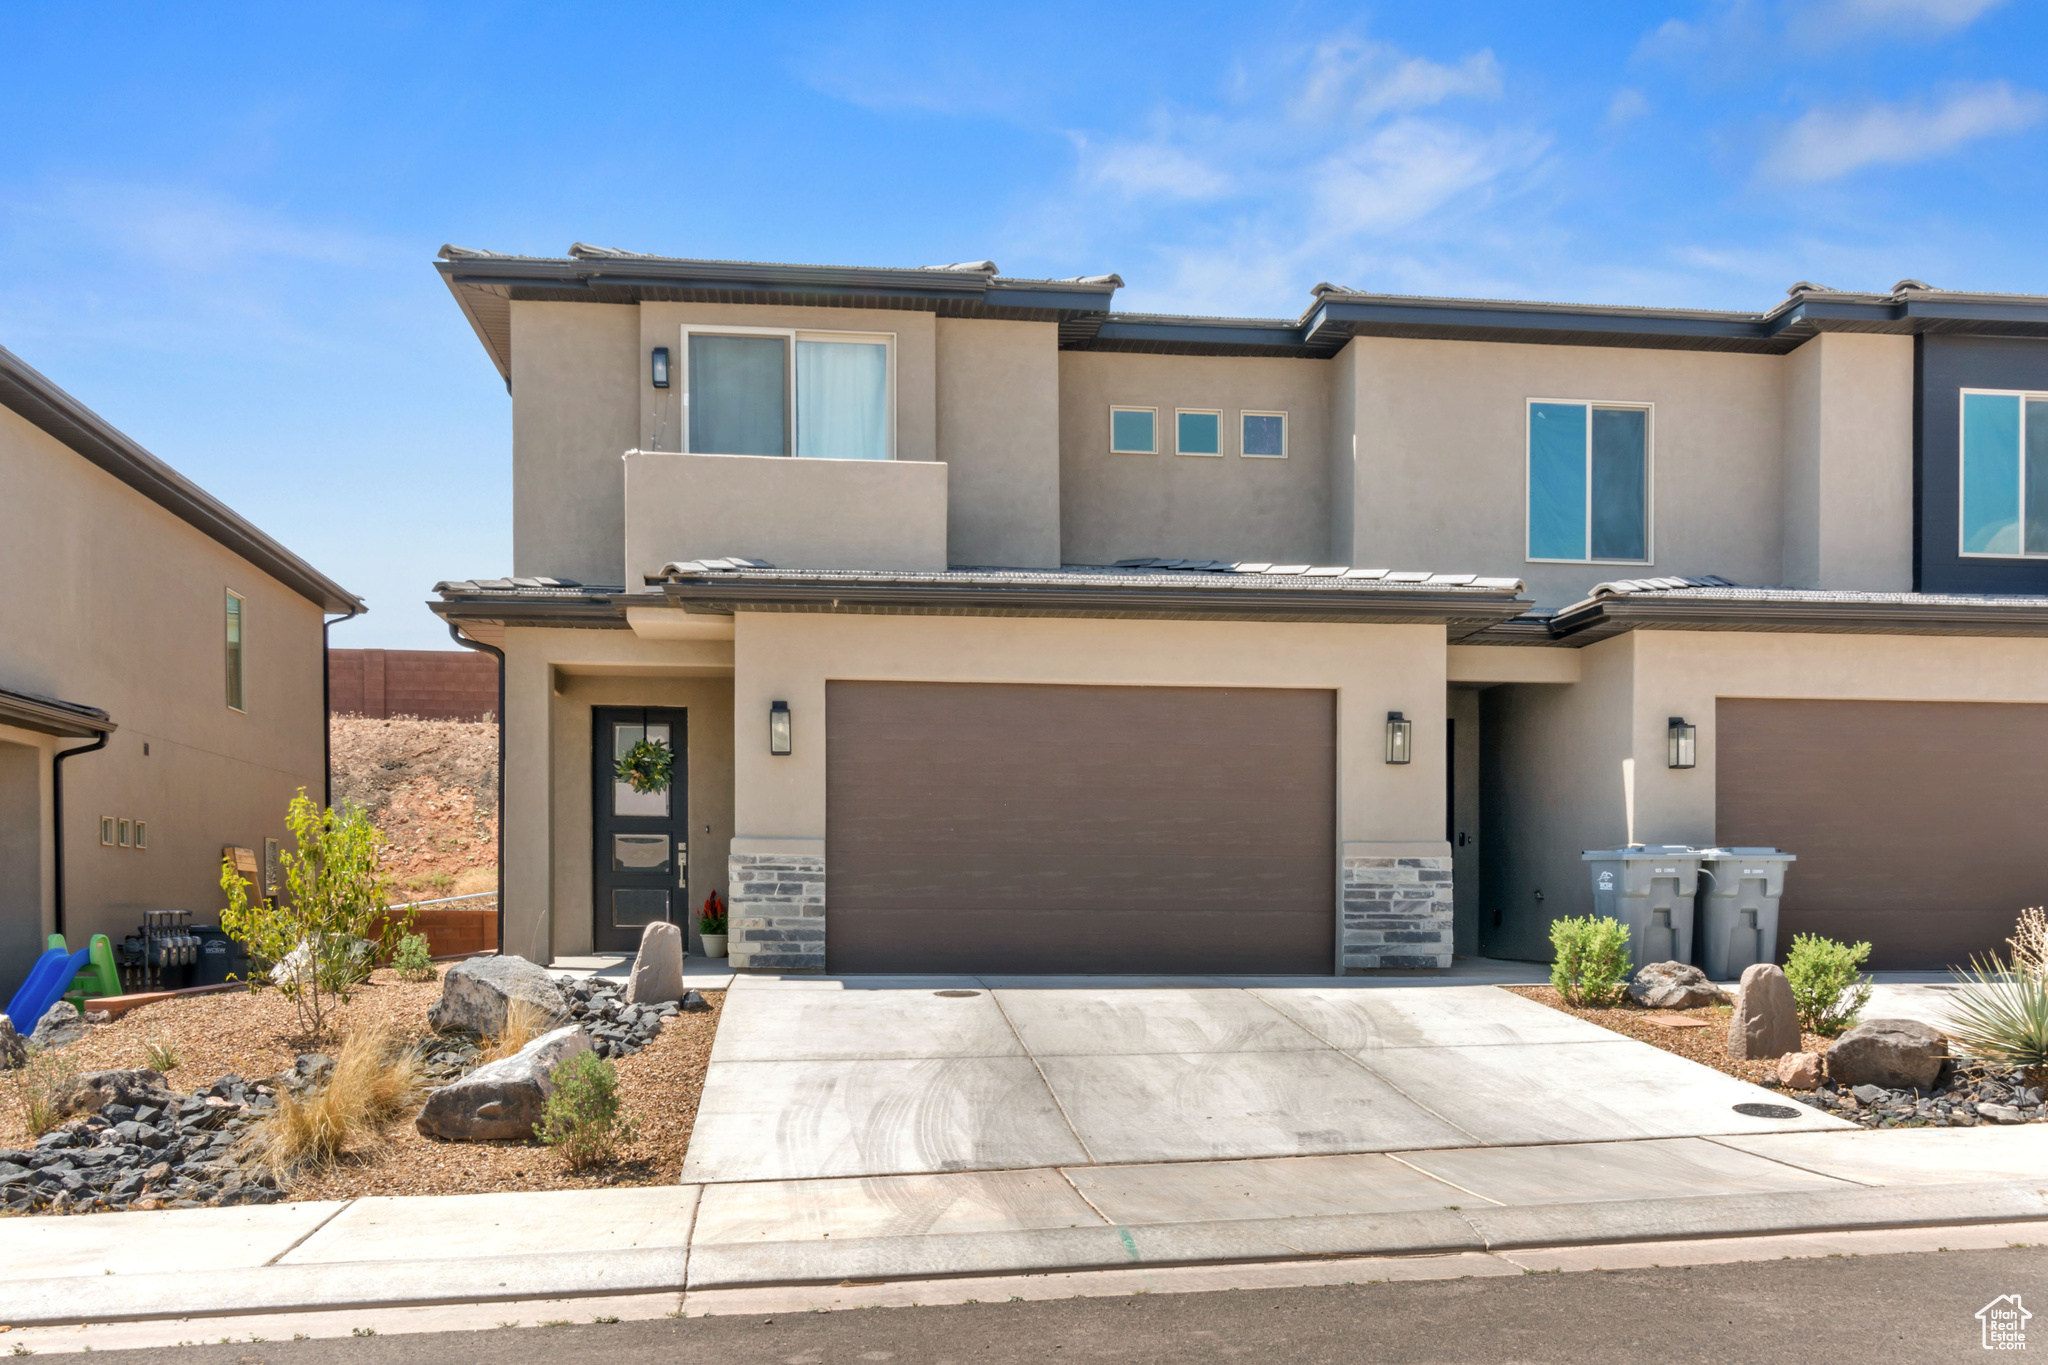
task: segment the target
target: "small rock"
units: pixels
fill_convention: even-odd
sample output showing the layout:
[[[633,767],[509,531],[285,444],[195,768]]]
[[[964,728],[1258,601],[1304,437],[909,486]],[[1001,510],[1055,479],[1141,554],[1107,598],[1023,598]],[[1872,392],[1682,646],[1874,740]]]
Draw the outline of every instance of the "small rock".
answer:
[[[87,1027],[78,1010],[67,1001],[59,1000],[51,1005],[36,1025],[29,1041],[31,1046],[47,1049],[63,1047],[83,1037]]]
[[[10,1069],[21,1065],[26,1059],[26,1048],[13,1023],[6,1015],[0,1013],[0,1069]]]
[[[1796,1052],[1787,1054],[1779,1059],[1776,1072],[1779,1083],[1787,1089],[1806,1091],[1817,1089],[1821,1079],[1821,1061],[1819,1053]]]
[[[1853,1086],[1868,1084],[1895,1089],[1932,1090],[1948,1057],[1947,1039],[1930,1027],[1913,1020],[1870,1020],[1851,1029],[1835,1040],[1826,1052],[1826,1070],[1840,1082]]]
[[[694,1012],[709,1011],[712,1007],[697,990],[692,989],[685,992],[681,1001],[681,1008],[685,1011]]]
[[[453,965],[444,975],[442,995],[429,1012],[429,1023],[436,1031],[463,1030],[483,1036],[497,1036],[504,1031],[510,1003],[516,998],[556,1020],[568,1014],[568,1001],[544,969],[521,958],[502,956],[470,959]]]
[[[1672,961],[1647,964],[1640,969],[1628,989],[1628,994],[1635,1003],[1646,1008],[1681,1010],[1721,1003],[1725,995],[1698,968]]]
[[[1801,1039],[1796,1004],[1782,969],[1774,964],[1762,963],[1749,966],[1743,973],[1727,1035],[1727,1054],[1735,1060],[1769,1060],[1800,1050]]]
[[[414,1126],[424,1135],[455,1140],[499,1140],[531,1137],[553,1087],[553,1070],[579,1053],[593,1049],[590,1037],[572,1024],[536,1038],[511,1057],[479,1067],[460,1080],[430,1092]]]
[[[161,1073],[145,1069],[84,1072],[56,1089],[51,1097],[59,1113],[68,1115],[102,1110],[107,1104],[120,1104],[139,1109],[144,1105],[160,1106],[178,1103],[179,1096],[169,1090]]]
[[[2026,1122],[2025,1117],[2015,1108],[2005,1105],[1985,1103],[1977,1105],[1977,1115],[1998,1124],[2021,1124]]]
[[[683,991],[683,939],[680,926],[666,921],[656,921],[646,925],[631,971],[625,999],[633,1004],[646,1003],[654,1004],[679,999]]]
[[[1887,1093],[1882,1087],[1872,1084],[1855,1085],[1851,1091],[1862,1104],[1873,1106],[1883,1103],[1887,1097]]]
[[[154,1185],[168,1178],[171,1172],[171,1168],[168,1162],[160,1161],[149,1166],[142,1174],[147,1183]]]

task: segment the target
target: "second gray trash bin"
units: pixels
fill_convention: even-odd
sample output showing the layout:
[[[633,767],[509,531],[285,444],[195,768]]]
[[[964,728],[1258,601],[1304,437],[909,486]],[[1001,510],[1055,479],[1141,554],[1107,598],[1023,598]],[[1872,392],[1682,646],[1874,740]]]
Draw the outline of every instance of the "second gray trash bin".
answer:
[[[1736,847],[1702,850],[1700,888],[1704,969],[1711,981],[1737,980],[1748,965],[1775,961],[1780,903],[1786,866],[1797,857],[1773,848]]]
[[[1691,962],[1694,904],[1700,861],[1699,851],[1686,846],[1644,845],[1618,849],[1585,851],[1582,856],[1591,866],[1596,915],[1619,920],[1629,928],[1632,968],[1663,961]]]

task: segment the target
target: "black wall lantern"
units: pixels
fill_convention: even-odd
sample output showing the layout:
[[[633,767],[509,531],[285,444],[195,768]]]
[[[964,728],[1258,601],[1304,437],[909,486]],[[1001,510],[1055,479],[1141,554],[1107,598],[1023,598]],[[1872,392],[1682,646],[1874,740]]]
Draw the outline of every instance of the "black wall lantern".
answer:
[[[659,389],[670,388],[670,350],[666,347],[657,347],[652,349],[651,374],[652,386]]]
[[[1413,730],[1412,724],[1400,711],[1388,712],[1386,728],[1386,750],[1385,761],[1389,764],[1406,764],[1411,762]]]
[[[771,703],[769,719],[769,752],[775,756],[786,756],[792,753],[792,734],[791,713],[787,701],[776,700]]]
[[[1668,718],[1667,739],[1667,766],[1673,769],[1693,769],[1696,765],[1697,727],[1681,717]]]

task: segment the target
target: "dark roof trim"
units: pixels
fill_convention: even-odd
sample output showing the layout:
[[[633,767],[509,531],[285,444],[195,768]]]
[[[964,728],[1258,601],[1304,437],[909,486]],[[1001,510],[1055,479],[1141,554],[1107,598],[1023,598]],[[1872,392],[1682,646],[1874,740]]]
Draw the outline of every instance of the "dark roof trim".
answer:
[[[1791,633],[1940,635],[1945,636],[2014,637],[2048,635],[2048,601],[2033,598],[2005,604],[1993,598],[1964,602],[1902,593],[1894,597],[1832,598],[1818,593],[1806,596],[1760,597],[1597,597],[1564,608],[1551,620],[1550,633],[1560,642],[1575,648],[1640,628]]]
[[[362,600],[320,572],[195,483],[146,450],[4,347],[0,347],[0,403],[117,479],[327,611],[359,614],[366,610]]]
[[[88,738],[112,733],[118,728],[107,712],[99,708],[0,688],[0,724],[63,737]]]
[[[444,591],[444,600],[427,602],[427,608],[445,621],[466,624],[490,623],[502,626],[531,626],[591,629],[628,629],[624,608],[607,595],[572,595],[560,593],[537,593],[521,590],[512,593]],[[469,585],[442,585],[446,588]]]

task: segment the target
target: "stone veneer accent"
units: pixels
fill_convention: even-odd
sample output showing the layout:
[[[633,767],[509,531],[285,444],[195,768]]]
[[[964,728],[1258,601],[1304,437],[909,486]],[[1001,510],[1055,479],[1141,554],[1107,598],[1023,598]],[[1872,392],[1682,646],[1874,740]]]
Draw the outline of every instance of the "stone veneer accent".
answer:
[[[728,957],[732,968],[822,973],[825,965],[825,861],[823,856],[804,854],[730,854],[729,859],[729,926]]]
[[[1453,878],[1451,857],[1348,857],[1343,858],[1342,957],[1345,974],[1385,968],[1449,968],[1453,962]]]

